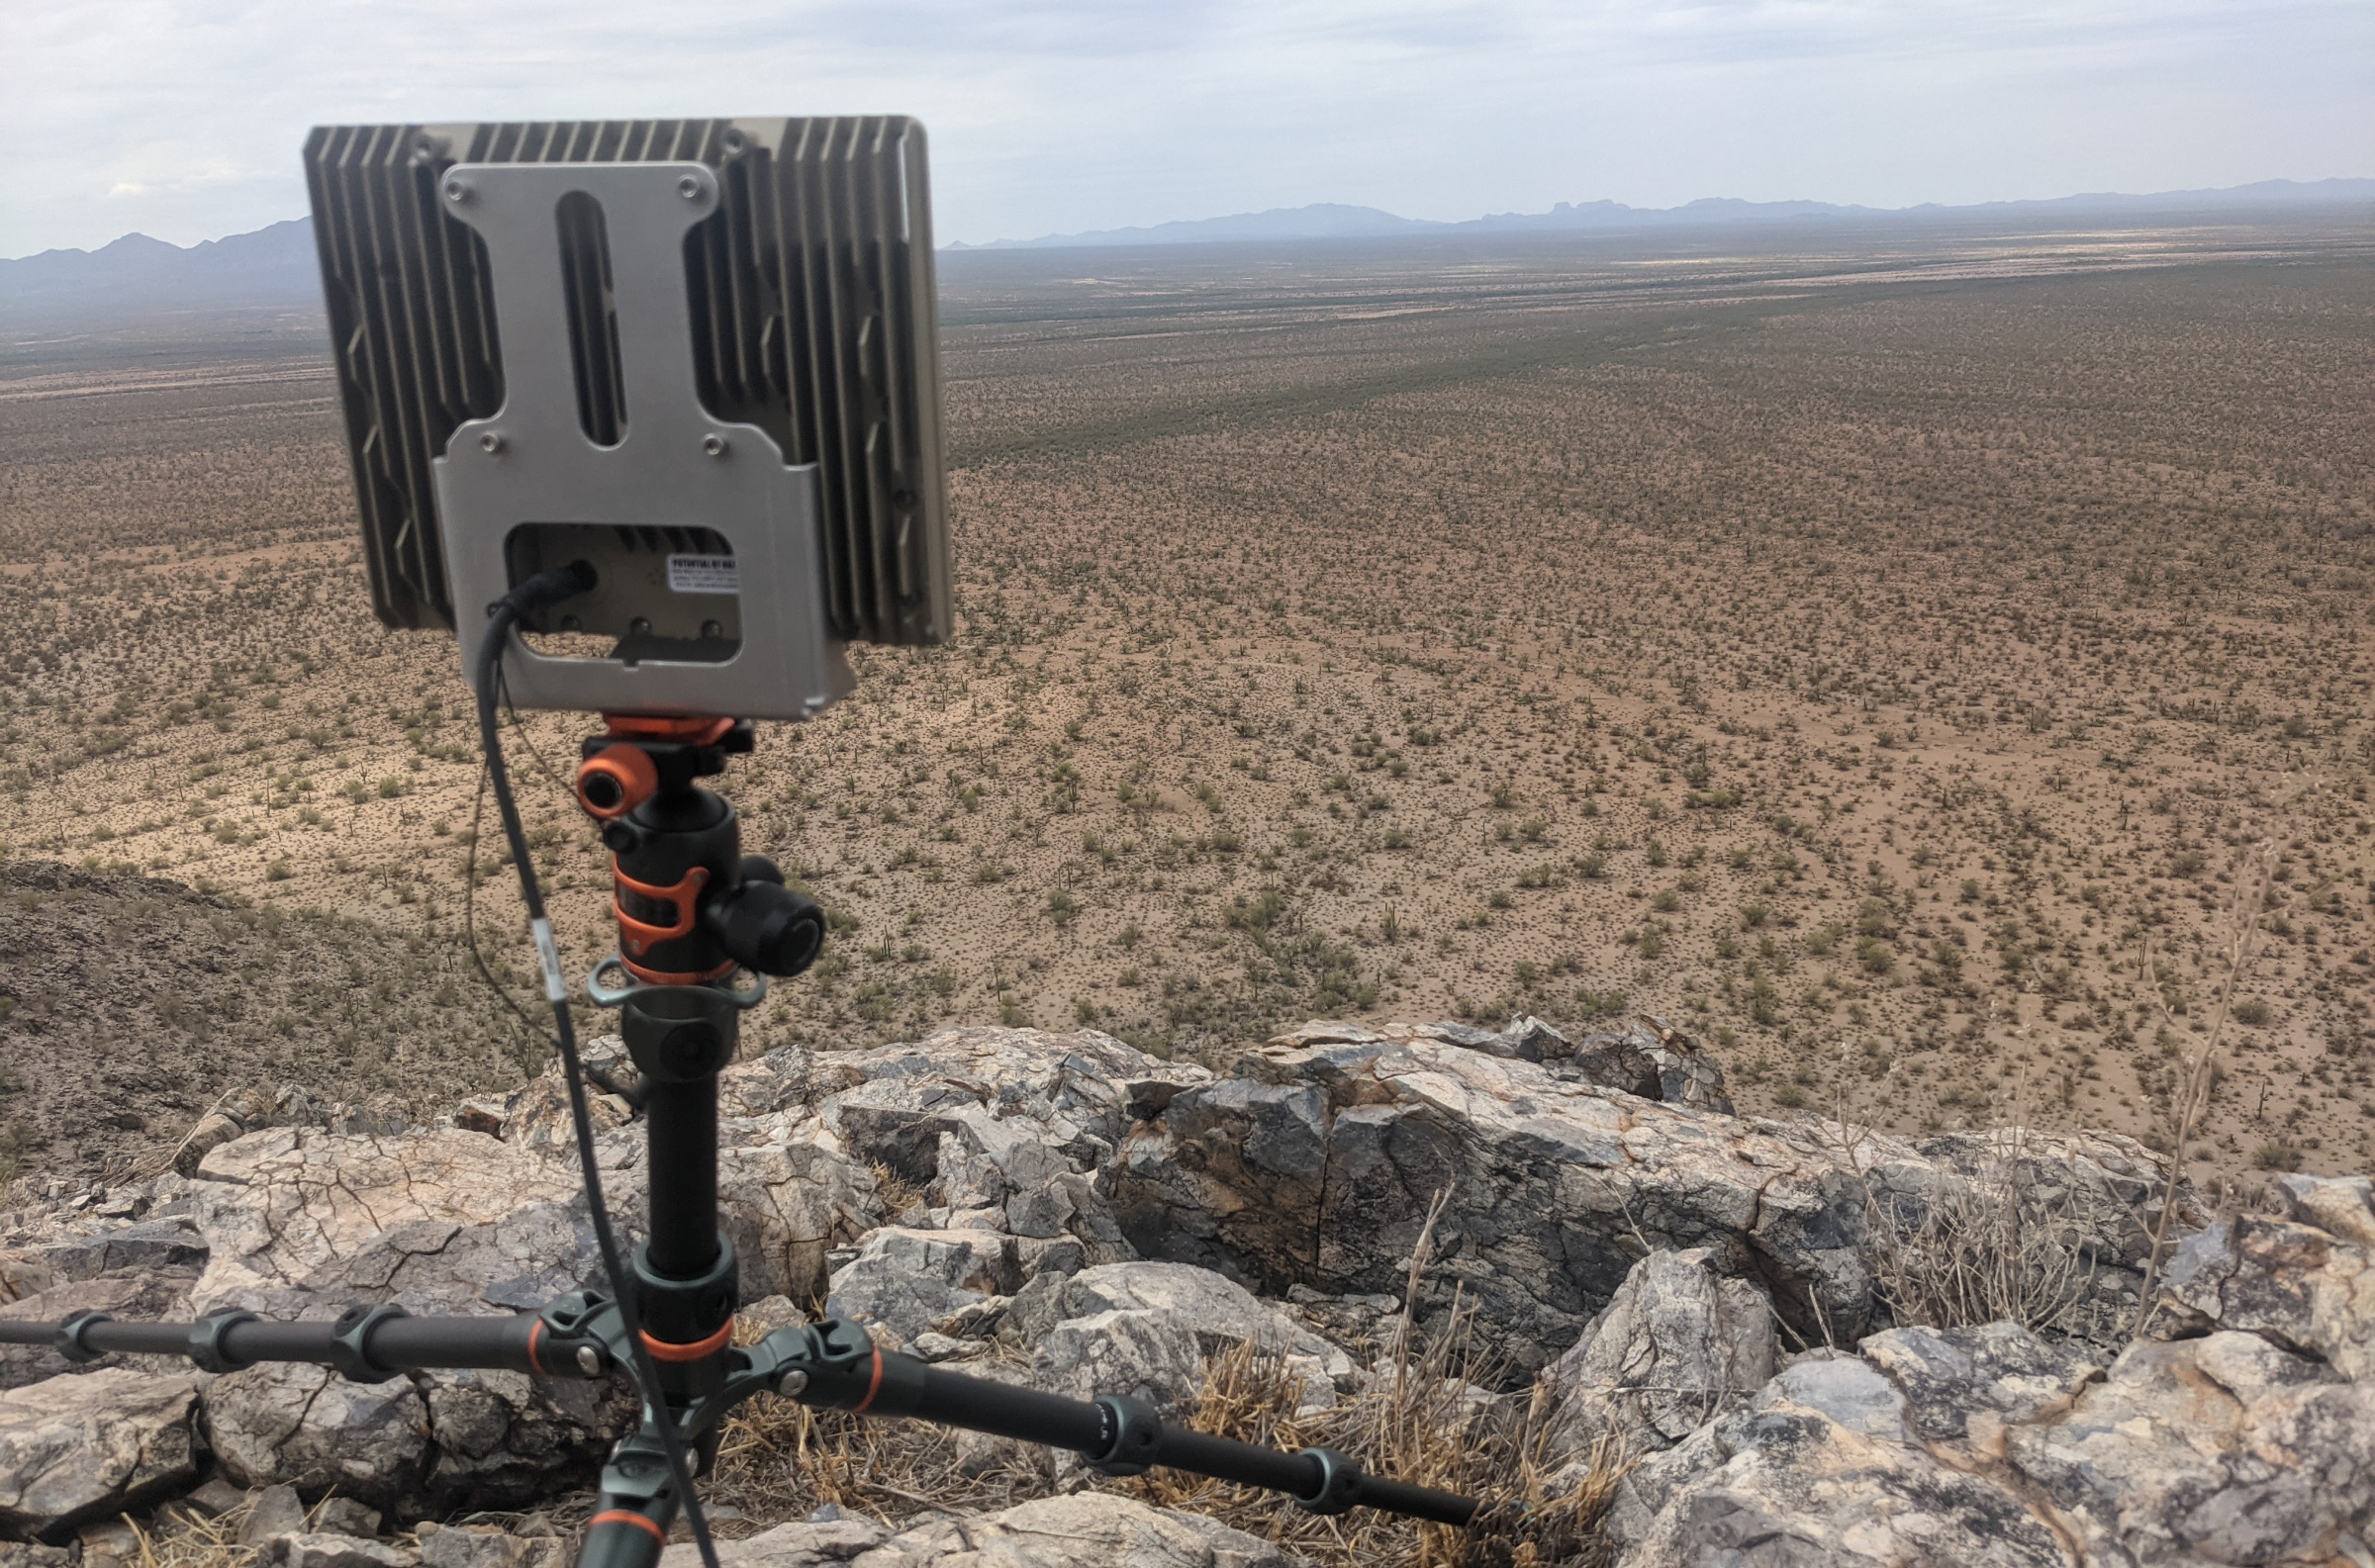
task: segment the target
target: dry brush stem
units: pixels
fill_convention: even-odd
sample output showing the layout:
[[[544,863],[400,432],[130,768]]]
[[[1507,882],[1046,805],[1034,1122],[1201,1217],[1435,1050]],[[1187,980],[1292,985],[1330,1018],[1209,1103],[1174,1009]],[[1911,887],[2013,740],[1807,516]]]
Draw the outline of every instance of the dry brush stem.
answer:
[[[2224,956],[2225,968],[2211,1030],[2190,1062],[2179,1101],[2171,1110],[2171,1138],[2166,1184],[2150,1230],[2151,1241],[2132,1339],[2141,1338],[2156,1310],[2155,1290],[2165,1253],[2188,1143],[2206,1111],[2216,1079],[2217,1056],[2231,1018],[2237,986],[2258,958],[2265,908],[2278,857],[2274,843],[2262,840],[2246,857],[2231,914]],[[2160,1005],[2164,1024],[2172,1024],[2164,997]]]

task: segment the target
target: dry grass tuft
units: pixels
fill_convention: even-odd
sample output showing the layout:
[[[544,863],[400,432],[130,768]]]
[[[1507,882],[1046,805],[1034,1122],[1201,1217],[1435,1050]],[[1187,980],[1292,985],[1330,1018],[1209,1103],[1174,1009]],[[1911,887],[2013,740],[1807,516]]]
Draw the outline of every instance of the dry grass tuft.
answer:
[[[160,1509],[144,1523],[130,1515],[121,1516],[139,1538],[138,1568],[251,1568],[258,1556],[255,1548],[239,1544],[238,1536],[249,1510],[243,1505],[220,1516],[210,1517],[192,1509],[169,1506]]]
[[[137,1556],[129,1561],[126,1568],[255,1568],[261,1554],[258,1547],[241,1544],[238,1537],[251,1512],[252,1502],[243,1502],[222,1514],[211,1516],[184,1504],[165,1504],[144,1520],[129,1514],[118,1516],[137,1537]],[[315,1529],[332,1494],[325,1494],[308,1512],[305,1527]],[[407,1529],[386,1537],[394,1545],[410,1548],[417,1538]]]
[[[2231,911],[2214,1018],[2208,1034],[2186,1065],[2180,1096],[2169,1112],[2170,1166],[2166,1186],[2150,1229],[2150,1247],[2131,1338],[2140,1340],[2157,1310],[2156,1288],[2167,1248],[2170,1227],[2177,1208],[2177,1185],[2188,1144],[2206,1115],[2220,1074],[2218,1056],[2235,1009],[2236,990],[2256,964],[2261,948],[2263,924],[2279,864],[2274,844],[2263,840],[2246,859]],[[2163,1026],[2174,1025],[2163,1000]]]
[[[912,1421],[888,1421],[808,1409],[787,1400],[761,1399],[744,1404],[722,1429],[714,1473],[703,1492],[712,1503],[732,1505],[746,1518],[722,1523],[720,1534],[745,1533],[829,1504],[891,1523],[929,1511],[978,1512],[1001,1508],[1046,1491],[1050,1475],[1040,1467],[978,1466],[954,1430]]]
[[[1406,1315],[1362,1390],[1337,1408],[1297,1416],[1300,1383],[1277,1354],[1250,1343],[1213,1359],[1191,1424],[1197,1430],[1278,1447],[1330,1446],[1352,1454],[1365,1469],[1387,1478],[1478,1497],[1485,1507],[1466,1531],[1361,1510],[1329,1519],[1305,1514],[1278,1496],[1167,1470],[1118,1484],[1159,1506],[1206,1514],[1337,1568],[1594,1568],[1614,1555],[1599,1529],[1628,1462],[1619,1444],[1603,1440],[1581,1461],[1560,1465],[1546,1451],[1551,1412],[1546,1388],[1522,1402],[1491,1397],[1480,1386],[1496,1370],[1472,1336],[1473,1308],[1458,1304],[1415,1355]]]

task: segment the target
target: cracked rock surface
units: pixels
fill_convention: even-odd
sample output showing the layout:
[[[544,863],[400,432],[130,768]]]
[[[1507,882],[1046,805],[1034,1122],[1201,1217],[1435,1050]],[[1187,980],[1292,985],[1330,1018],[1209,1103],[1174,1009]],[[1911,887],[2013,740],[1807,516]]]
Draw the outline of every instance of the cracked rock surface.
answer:
[[[99,1311],[122,1319],[159,1321],[185,1318],[198,1270],[184,1266],[117,1269],[86,1279],[57,1284],[0,1307],[0,1321],[55,1322],[81,1311]],[[0,1389],[17,1388],[51,1377],[96,1371],[101,1363],[72,1364],[48,1345],[0,1344]],[[178,1357],[114,1357],[104,1364],[139,1367],[157,1373],[185,1373],[189,1363]]]
[[[423,1372],[377,1384],[350,1383],[323,1367],[301,1364],[262,1364],[219,1378],[207,1392],[206,1410],[218,1458],[227,1474],[246,1486],[293,1484],[313,1493],[327,1487],[407,1520],[460,1508],[516,1508],[591,1477],[613,1438],[625,1428],[633,1412],[620,1390],[563,1381],[542,1383],[501,1369]]]

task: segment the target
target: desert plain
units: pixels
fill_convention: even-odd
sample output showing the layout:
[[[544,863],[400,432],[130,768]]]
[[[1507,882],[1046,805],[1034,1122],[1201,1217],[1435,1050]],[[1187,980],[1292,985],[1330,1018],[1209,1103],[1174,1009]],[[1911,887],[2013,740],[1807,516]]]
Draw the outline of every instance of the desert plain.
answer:
[[[2169,1149],[2186,1065],[2215,1043],[2210,1103],[2182,1153],[2202,1183],[2375,1163],[2374,807],[2375,234],[2357,224],[2088,231],[1843,227],[1671,238],[952,253],[941,264],[960,633],[943,649],[856,649],[857,693],[807,726],[771,725],[724,781],[753,849],[775,856],[832,914],[828,956],[752,1017],[743,1047],[880,1045],[959,1020],[1098,1028],[1156,1053],[1219,1061],[1305,1018],[1545,1020],[1573,1034],[1652,1014],[1705,1042],[1745,1112],[1925,1131],[2021,1123],[2110,1128]],[[289,1082],[395,1120],[540,1069],[547,1046],[483,978],[469,949],[532,1015],[531,958],[481,782],[470,700],[450,640],[371,621],[328,352],[313,327],[191,323],[169,331],[8,342],[0,366],[0,1176],[88,1175],[168,1150],[226,1092]],[[585,716],[520,713],[511,758],[574,976],[608,953],[608,857],[564,787]]]

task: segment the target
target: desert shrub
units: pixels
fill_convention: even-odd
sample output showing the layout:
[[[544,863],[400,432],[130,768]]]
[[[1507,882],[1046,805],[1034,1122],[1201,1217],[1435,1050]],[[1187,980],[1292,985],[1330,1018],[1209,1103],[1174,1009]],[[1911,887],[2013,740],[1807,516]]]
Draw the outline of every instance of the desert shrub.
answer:
[[[2089,1245],[2101,1226],[2075,1183],[2042,1179],[2032,1165],[2050,1156],[2032,1149],[2028,1132],[2017,1126],[1992,1134],[1985,1154],[1964,1178],[1920,1196],[1875,1192],[1863,1145],[1852,1134],[1842,1135],[1857,1167],[1864,1170],[1870,1228],[1866,1262],[1898,1325],[1944,1329],[2012,1320],[2036,1331],[2058,1327],[2090,1295],[2097,1266]]]
[[[1575,1001],[1576,1016],[1591,1021],[1624,1015],[1627,1007],[1627,993],[1621,990],[1609,989],[1603,990],[1586,987],[1578,990]]]

